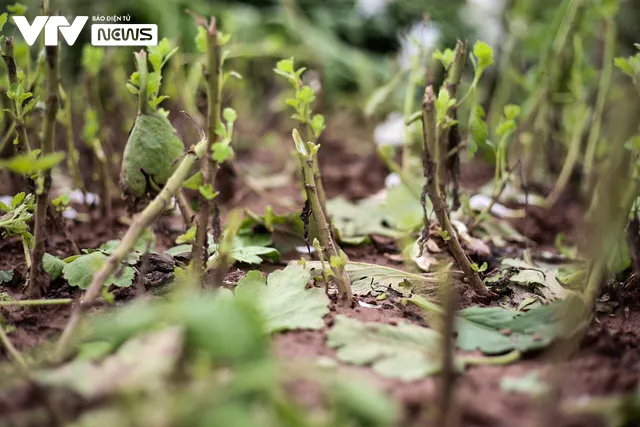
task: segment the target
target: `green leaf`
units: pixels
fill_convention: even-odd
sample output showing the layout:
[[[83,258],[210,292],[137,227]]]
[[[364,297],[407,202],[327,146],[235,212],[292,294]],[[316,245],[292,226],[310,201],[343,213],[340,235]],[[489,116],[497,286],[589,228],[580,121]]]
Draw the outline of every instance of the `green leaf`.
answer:
[[[235,122],[237,119],[237,115],[236,111],[232,108],[226,107],[223,112],[223,117],[226,122],[231,123]]]
[[[521,108],[517,105],[511,104],[509,104],[504,107],[504,111],[505,117],[509,120],[514,120],[518,118],[521,112]]]
[[[0,270],[0,285],[4,284],[9,283],[13,280],[14,276],[14,271],[12,270]]]
[[[278,61],[276,65],[276,69],[281,72],[287,74],[293,74],[295,73],[294,68],[294,60],[295,59],[291,58],[289,59],[285,59]]]
[[[0,161],[0,168],[6,168],[16,173],[29,176],[33,175],[38,172],[44,172],[52,168],[63,160],[65,156],[63,152],[59,152],[38,156],[40,150],[33,150],[30,152],[18,155],[17,155],[7,160]]]
[[[15,4],[7,6],[7,10],[14,15],[23,16],[26,14],[27,8],[28,7],[23,4],[19,3],[15,3]]]
[[[8,17],[7,13],[6,12],[0,15],[0,30],[1,32],[3,28],[7,21]]]
[[[197,229],[195,225],[189,228],[185,233],[177,237],[175,242],[178,244],[187,243],[191,243],[195,240],[196,232]]]
[[[222,141],[221,142],[217,142],[213,144],[212,149],[212,159],[218,163],[222,163],[234,157],[234,151],[230,145],[230,141],[226,142]]]
[[[458,334],[456,343],[460,349],[468,351],[481,351],[486,354],[501,354],[512,350],[527,351],[543,348],[559,337],[567,338],[572,336],[581,329],[587,326],[589,316],[584,316],[585,307],[581,299],[576,297],[536,307],[525,313],[500,307],[485,307],[473,306],[459,312],[456,329]],[[571,325],[567,331],[566,325]]]
[[[618,68],[624,73],[631,77],[634,77],[634,70],[630,62],[625,58],[622,57],[618,57],[614,59],[614,65]]]
[[[253,246],[247,246],[231,250],[231,255],[236,261],[251,264],[260,264],[263,262],[263,258],[271,259],[273,261],[279,261],[280,255],[277,249],[269,247]]]
[[[182,186],[185,188],[193,190],[198,190],[203,184],[203,178],[202,171],[199,171],[193,175],[184,182]]]
[[[387,219],[380,201],[372,198],[364,199],[353,203],[341,197],[330,199],[327,203],[327,209],[329,214],[332,219],[332,224],[338,229],[340,240],[349,239],[353,239],[360,240],[365,239],[370,235],[379,235],[393,237],[398,236],[398,233],[394,230],[383,225]]]
[[[434,297],[437,290],[437,282],[432,278],[418,274],[410,273],[388,267],[367,263],[351,262],[347,262],[345,266],[345,270],[351,281],[352,291],[354,295],[365,296],[369,294],[377,295],[379,293],[387,292],[390,288],[408,297],[413,292],[428,296]],[[310,271],[313,276],[321,276],[321,263],[318,261],[307,261],[306,266]]]
[[[104,254],[100,252],[92,252],[92,253],[80,256],[70,263],[65,265],[63,269],[63,276],[69,283],[69,285],[78,287],[82,289],[87,289],[93,279],[93,275],[103,267],[108,257]],[[104,284],[106,286],[128,287],[132,284],[135,274],[134,268],[128,266],[123,266],[107,279]]]
[[[192,244],[182,244],[171,248],[165,251],[165,253],[173,257],[186,256],[190,254],[192,250],[193,246]]]
[[[433,59],[435,59],[441,61],[446,71],[447,70],[449,69],[453,61],[454,57],[454,52],[452,49],[448,48],[443,52],[439,50],[434,51],[432,55]]]
[[[474,45],[473,49],[473,53],[478,60],[478,69],[483,70],[487,68],[492,65],[494,61],[492,48],[486,43],[481,41],[477,41]]]
[[[11,203],[13,209],[19,206],[24,200],[26,196],[26,193],[24,192],[20,192],[14,196]]]
[[[211,184],[206,184],[208,185],[201,186],[199,187],[199,191],[201,195],[205,197],[208,200],[212,200],[220,193],[216,191],[215,192]]]
[[[235,291],[237,298],[251,299],[255,303],[264,317],[268,332],[274,332],[301,329],[320,329],[324,327],[323,317],[329,312],[329,300],[322,289],[316,288],[306,289],[310,279],[310,273],[297,264],[292,264],[283,269],[271,273],[266,280],[259,271],[252,271],[239,281]]]
[[[207,49],[207,32],[205,28],[201,26],[197,26],[197,34],[195,38],[196,48],[197,46],[198,51],[202,53],[206,53]]]
[[[405,381],[412,381],[439,372],[440,368],[440,335],[433,330],[410,324],[402,323],[396,326],[377,323],[368,323],[338,315],[332,328],[329,332],[327,344],[337,350],[337,358],[344,362],[364,366],[371,366],[374,371],[384,376],[401,379]]]
[[[64,267],[67,265],[64,261],[46,252],[43,257],[43,267],[46,272],[50,275],[52,280],[54,280],[58,278],[62,275]]]

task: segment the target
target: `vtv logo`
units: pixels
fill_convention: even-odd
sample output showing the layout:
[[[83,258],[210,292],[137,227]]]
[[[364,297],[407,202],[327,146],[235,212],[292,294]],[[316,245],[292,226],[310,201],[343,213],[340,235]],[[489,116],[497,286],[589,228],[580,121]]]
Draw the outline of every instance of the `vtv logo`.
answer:
[[[24,16],[14,16],[13,20],[29,46],[34,44],[44,28],[45,33],[44,38],[44,42],[45,46],[56,46],[58,43],[58,29],[68,44],[73,45],[77,39],[80,33],[88,19],[88,16],[77,16],[71,25],[64,16],[37,16],[31,25]]]

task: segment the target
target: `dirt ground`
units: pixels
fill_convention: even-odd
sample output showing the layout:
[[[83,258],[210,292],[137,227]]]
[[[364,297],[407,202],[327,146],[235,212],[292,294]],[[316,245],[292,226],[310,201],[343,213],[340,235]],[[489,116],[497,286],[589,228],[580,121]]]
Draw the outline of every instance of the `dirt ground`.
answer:
[[[598,315],[569,362],[561,368],[561,394],[564,401],[589,396],[608,396],[634,391],[640,380],[640,301],[624,290],[618,295],[621,305],[614,313]],[[503,376],[520,377],[532,371],[548,372],[552,348],[506,366],[476,366],[468,368],[458,380],[458,401],[463,426],[504,427],[535,425],[535,414],[545,411],[544,403],[528,395],[502,391],[500,383]],[[331,198],[339,195],[355,200],[369,195],[384,187],[384,179],[388,172],[374,152],[366,154],[350,152],[345,146],[328,137],[321,151],[325,184]],[[2,316],[17,329],[11,334],[12,343],[21,351],[27,351],[56,337],[65,325],[70,308],[63,305],[30,310],[1,308]],[[420,422],[435,402],[438,379],[430,378],[408,383],[379,376],[370,369],[341,365],[339,369],[358,374],[385,390],[402,405],[406,421]],[[583,209],[569,197],[561,200],[551,212],[543,212],[536,208],[529,208],[527,218],[515,224],[520,231],[542,247],[549,247],[559,231],[572,236]],[[335,356],[334,351],[325,344],[324,330],[288,332],[275,336],[275,353],[284,360],[313,362],[320,356]],[[338,313],[365,321],[374,321],[391,324],[406,321],[420,324],[425,322],[414,309],[391,302],[380,302],[371,297],[363,301],[377,307],[333,308],[325,323],[330,324]],[[116,205],[115,216],[109,221],[69,222],[70,232],[79,248],[94,248],[111,239],[117,238],[128,228],[118,218],[126,213],[122,206]],[[399,251],[392,240],[376,239],[374,244],[344,248],[351,261],[376,263],[402,269],[403,265],[388,258]],[[239,204],[261,213],[268,202],[244,188],[232,171],[227,171],[223,188],[224,211]],[[22,283],[26,268],[21,244],[17,238],[0,241],[0,270],[13,268],[16,274],[15,283]],[[9,396],[0,394],[0,414],[30,408],[38,402],[38,390],[28,388]],[[155,227],[159,251],[172,246],[174,239],[183,232],[180,217],[162,217]],[[476,168],[462,167],[462,187],[477,188],[491,178],[493,169],[480,165]],[[61,257],[72,255],[69,243],[58,229],[50,228],[46,251]],[[250,169],[253,164],[263,164],[274,154],[266,149],[237,154],[240,164]],[[80,293],[62,280],[56,280],[45,298],[76,298]],[[566,417],[557,420],[557,426],[601,426],[597,420],[574,417]],[[274,197],[287,197],[301,201],[300,191],[293,180],[291,184],[269,193]],[[314,390],[302,384],[294,385],[298,398],[313,403]],[[125,301],[135,297],[137,290],[133,288],[116,291],[117,301]],[[247,268],[232,269],[227,279],[236,281]],[[14,298],[23,298],[21,286],[6,288]],[[72,412],[77,403],[70,399],[63,404]],[[268,270],[274,267],[267,265],[262,268]]]

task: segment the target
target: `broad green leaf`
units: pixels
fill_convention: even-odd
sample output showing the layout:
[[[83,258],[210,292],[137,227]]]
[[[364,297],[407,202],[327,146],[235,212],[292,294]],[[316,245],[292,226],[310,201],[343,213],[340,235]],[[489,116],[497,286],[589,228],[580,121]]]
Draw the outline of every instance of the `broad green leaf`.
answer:
[[[341,241],[347,238],[360,240],[364,239],[369,235],[379,235],[393,237],[399,236],[396,231],[384,225],[386,219],[380,201],[373,199],[366,199],[353,203],[341,197],[330,199],[327,203],[327,209],[329,214],[332,219],[332,223],[338,230]]]
[[[46,252],[43,257],[43,267],[46,272],[51,276],[52,280],[54,280],[58,278],[62,275],[64,267],[67,265],[64,261]]]
[[[456,343],[460,349],[468,351],[481,351],[486,354],[499,354],[514,350],[527,351],[543,348],[559,337],[568,338],[589,324],[589,317],[584,315],[584,304],[580,298],[575,297],[536,307],[525,313],[500,307],[483,307],[475,306],[462,310],[458,314],[456,329],[458,334]]]
[[[557,280],[558,269],[533,265],[521,260],[508,258],[501,261],[501,269],[486,279],[487,283],[499,283],[503,284],[508,283],[510,287],[514,292],[513,302],[517,305],[524,299],[533,296],[541,297],[544,302],[550,302],[557,299],[563,299],[572,293],[563,287]],[[518,292],[515,287],[521,288],[524,292]]]
[[[280,258],[280,255],[277,249],[271,247],[251,246],[247,246],[233,249],[230,256],[237,261],[250,264],[261,264],[264,258],[270,259],[277,262]]]
[[[63,267],[63,277],[68,281],[71,286],[75,286],[83,289],[87,289],[91,283],[94,274],[102,268],[107,260],[108,256],[100,252],[93,252],[81,256]],[[121,266],[119,270],[105,281],[104,285],[107,286],[127,287],[131,285],[135,276],[135,272],[133,268],[129,266]]]
[[[422,179],[418,180],[412,180],[410,184],[412,188],[408,188],[405,184],[396,185],[388,190],[386,199],[382,206],[382,213],[385,218],[385,222],[395,229],[402,231],[414,231],[420,228],[423,223],[423,212],[419,196],[421,192],[421,185]],[[431,201],[426,197],[427,211],[428,215],[432,210]]]
[[[392,268],[374,264],[354,262],[347,262],[345,266],[345,270],[351,281],[352,290],[353,294],[363,296],[371,294],[375,295],[386,292],[391,288],[395,291],[405,296],[409,296],[413,291],[428,298],[434,297],[437,289],[437,284],[434,278],[418,274],[410,273]],[[318,261],[307,261],[306,266],[310,271],[313,276],[321,276],[321,263]]]
[[[441,339],[438,333],[430,329],[406,323],[402,323],[396,326],[377,323],[367,323],[338,314],[335,319],[334,325],[328,334],[328,345],[336,350],[338,359],[344,362],[364,366],[371,366],[374,371],[382,375],[407,381],[419,379],[438,372],[441,366],[440,343]]]
[[[13,280],[14,276],[14,271],[12,270],[0,270],[0,285],[7,283],[9,283]]]
[[[283,269],[271,273],[266,280],[260,271],[251,271],[238,282],[235,292],[237,298],[242,298],[254,301],[266,321],[266,329],[270,332],[276,332],[300,329],[320,329],[324,327],[323,317],[329,312],[329,300],[323,289],[317,288],[306,289],[310,279],[309,272],[297,264],[292,264]]]

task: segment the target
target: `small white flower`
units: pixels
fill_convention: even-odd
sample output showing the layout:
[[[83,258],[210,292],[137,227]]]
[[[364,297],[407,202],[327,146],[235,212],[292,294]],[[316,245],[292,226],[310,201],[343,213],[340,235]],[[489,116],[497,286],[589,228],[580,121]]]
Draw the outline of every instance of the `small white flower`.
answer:
[[[395,173],[390,173],[392,174],[387,175],[385,179],[385,188],[389,189],[401,184],[401,179],[399,175]]]
[[[405,123],[403,114],[394,111],[393,113],[389,114],[386,120],[376,126],[373,137],[374,141],[377,146],[382,146],[386,145],[391,146],[400,146],[405,144]]]

